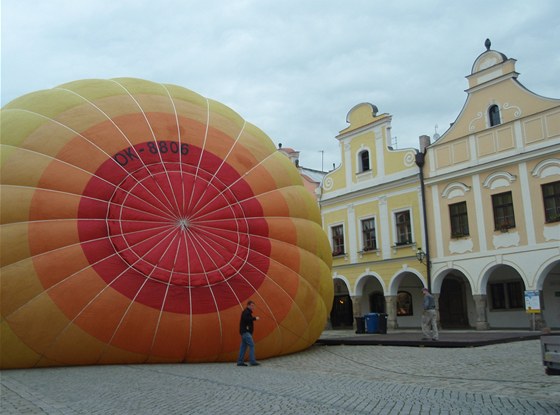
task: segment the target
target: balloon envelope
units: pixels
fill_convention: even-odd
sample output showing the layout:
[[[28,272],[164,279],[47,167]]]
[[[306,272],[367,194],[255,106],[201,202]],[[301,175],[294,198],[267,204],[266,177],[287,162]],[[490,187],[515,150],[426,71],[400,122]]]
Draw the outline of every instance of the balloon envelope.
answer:
[[[320,214],[316,201],[303,186],[298,171],[264,133],[224,105],[177,86],[159,84],[137,79],[126,78],[107,80],[81,80],[24,96],[3,107],[1,117],[1,368],[120,363],[235,361],[239,346],[239,317],[248,300],[256,302],[255,340],[258,359],[300,351],[314,343],[322,331],[332,304],[331,249],[320,224]]]

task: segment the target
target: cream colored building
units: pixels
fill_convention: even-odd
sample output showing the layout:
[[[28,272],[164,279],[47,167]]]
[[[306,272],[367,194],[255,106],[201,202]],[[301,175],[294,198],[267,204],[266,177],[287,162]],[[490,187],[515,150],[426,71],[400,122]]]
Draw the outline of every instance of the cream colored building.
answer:
[[[560,100],[541,97],[526,89],[518,80],[514,59],[509,59],[502,53],[491,50],[488,42],[487,50],[476,59],[468,79],[467,99],[456,121],[427,151],[425,168],[426,200],[432,264],[432,284],[435,293],[439,293],[440,320],[443,327],[520,328],[535,326],[560,327]],[[539,291],[541,313],[526,313],[524,291]]]
[[[333,327],[350,326],[355,317],[371,312],[388,313],[388,327],[419,327],[422,313],[421,287],[430,287],[439,303],[440,324],[444,328],[525,328],[546,326],[560,328],[560,100],[541,97],[524,88],[519,82],[514,60],[492,49],[487,41],[487,50],[476,59],[469,76],[466,102],[452,126],[429,146],[429,136],[421,138],[421,152],[415,149],[393,150],[391,146],[391,115],[379,113],[374,105],[363,103],[351,109],[347,117],[348,127],[338,134],[342,164],[325,177],[320,201],[324,227],[333,247],[333,277],[336,295],[331,320]],[[541,308],[540,313],[526,313],[525,295],[531,296],[532,306]],[[417,259],[418,250],[427,255],[421,264]]]

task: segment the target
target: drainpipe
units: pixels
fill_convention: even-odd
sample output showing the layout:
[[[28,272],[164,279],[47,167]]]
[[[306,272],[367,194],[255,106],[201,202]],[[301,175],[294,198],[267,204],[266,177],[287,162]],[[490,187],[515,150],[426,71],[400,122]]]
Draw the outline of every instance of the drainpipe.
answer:
[[[429,244],[428,227],[427,221],[426,202],[425,191],[424,174],[423,170],[425,162],[426,149],[430,142],[430,137],[425,135],[420,136],[420,150],[416,152],[415,159],[416,164],[419,168],[419,174],[421,189],[421,197],[423,212],[423,224],[425,239],[425,254],[428,291],[432,292],[431,285],[431,265]]]

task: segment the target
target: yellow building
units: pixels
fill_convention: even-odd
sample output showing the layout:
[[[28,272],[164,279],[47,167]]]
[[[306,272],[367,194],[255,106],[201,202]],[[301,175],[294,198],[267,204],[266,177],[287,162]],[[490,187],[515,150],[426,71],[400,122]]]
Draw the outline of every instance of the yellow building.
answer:
[[[419,326],[420,314],[414,310],[421,310],[421,296],[417,295],[425,284],[426,267],[417,261],[416,252],[424,237],[421,224],[421,195],[415,158],[416,149],[394,150],[390,147],[391,115],[379,114],[376,106],[364,102],[351,109],[347,117],[348,127],[337,136],[340,147],[342,164],[324,177],[320,203],[324,229],[332,243],[333,253],[333,276],[335,287],[335,299],[331,316],[332,327],[352,326],[355,317],[371,312],[388,314],[387,327],[406,326]]]
[[[395,150],[391,148],[391,115],[379,113],[374,105],[362,103],[349,110],[346,127],[338,136],[342,164],[324,178],[320,202],[324,229],[332,243],[335,298],[331,320],[332,327],[352,326],[356,317],[372,312],[388,314],[388,328],[420,327],[422,310],[422,287],[431,288],[438,303],[440,324],[444,328],[501,328],[560,327],[560,100],[541,97],[529,91],[519,83],[514,60],[491,49],[487,40],[487,50],[476,58],[468,79],[467,99],[456,120],[446,132],[431,145],[427,136],[420,137],[421,151],[413,149]],[[526,298],[532,309],[527,313]]]
[[[541,97],[531,92],[519,83],[514,60],[492,49],[488,40],[487,50],[476,58],[468,79],[467,99],[457,119],[447,131],[429,147],[426,153],[425,178],[428,212],[427,225],[431,250],[433,289],[439,296],[440,321],[443,328],[461,327],[496,328],[560,327],[560,100]],[[524,294],[536,296],[535,308],[541,307],[540,313],[527,313]]]

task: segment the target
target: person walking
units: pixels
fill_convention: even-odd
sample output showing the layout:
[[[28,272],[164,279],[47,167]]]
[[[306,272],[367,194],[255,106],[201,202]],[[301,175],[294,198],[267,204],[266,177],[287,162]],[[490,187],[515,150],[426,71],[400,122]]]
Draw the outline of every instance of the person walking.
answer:
[[[424,296],[423,302],[422,331],[424,336],[421,340],[427,340],[438,341],[439,335],[437,325],[437,316],[436,311],[435,300],[433,296],[427,288],[423,288],[422,292]]]
[[[249,366],[258,366],[259,364],[256,360],[254,343],[252,333],[253,335],[254,324],[252,323],[260,318],[252,315],[255,304],[253,301],[249,300],[246,307],[241,314],[240,323],[240,328],[241,342],[239,354],[237,362],[237,366],[248,366],[244,361],[247,348],[249,349]]]

